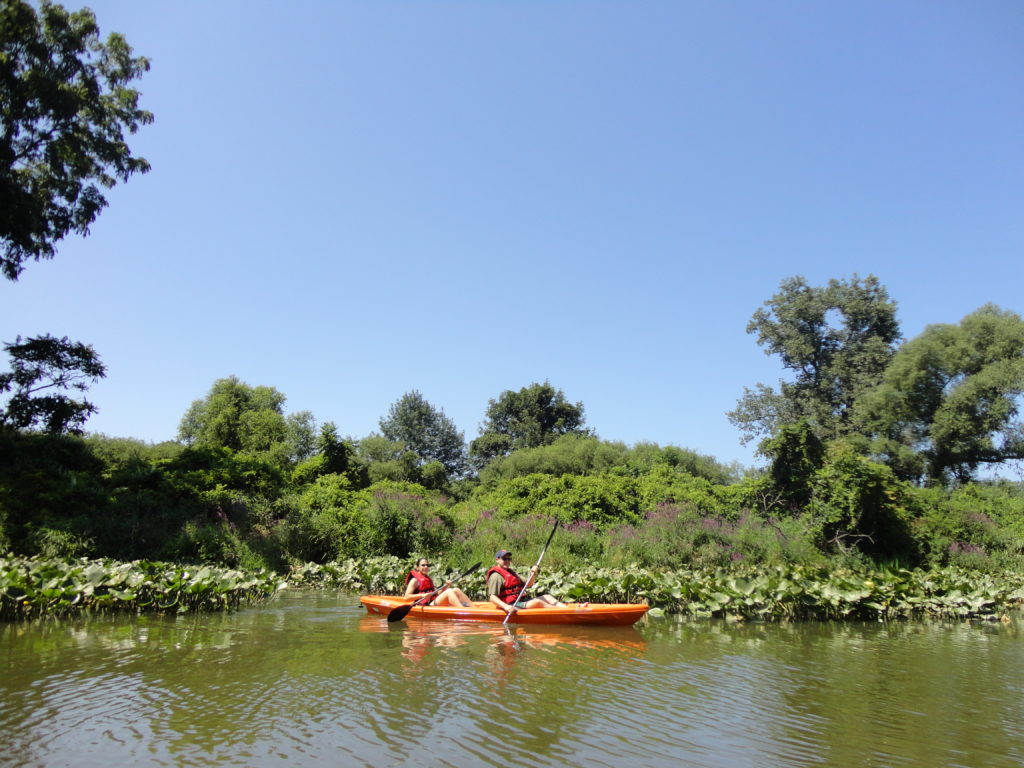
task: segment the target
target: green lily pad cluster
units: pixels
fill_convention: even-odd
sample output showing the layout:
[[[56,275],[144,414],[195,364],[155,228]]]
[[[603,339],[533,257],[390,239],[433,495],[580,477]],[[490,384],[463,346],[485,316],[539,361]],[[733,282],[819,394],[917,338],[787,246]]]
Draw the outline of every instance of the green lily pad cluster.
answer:
[[[803,565],[747,566],[738,564],[727,568],[691,568],[668,571],[639,568],[592,568],[576,570],[545,569],[540,587],[567,601],[632,603],[647,602],[655,613],[678,614],[697,618],[716,617],[767,620],[879,620],[922,617],[966,618],[992,616],[1012,608],[1024,601],[1024,574],[1014,573],[995,575],[951,566],[937,569],[875,568],[826,568]],[[293,569],[288,579],[293,584],[368,593],[397,593],[409,568],[407,561],[389,556],[321,564],[309,564]],[[482,576],[462,581],[461,588],[475,598],[483,598]],[[433,575],[436,581],[454,577],[458,571],[445,569]]]
[[[232,609],[269,598],[286,585],[278,575],[266,571],[246,572],[211,566],[189,566],[147,561],[120,562],[109,560],[80,559],[71,561],[0,555],[0,621],[46,616],[65,616],[83,612],[148,611],[183,613],[195,611]]]
[[[565,600],[601,602],[645,602],[666,612],[691,616],[770,620],[804,619],[819,620],[880,620],[921,617],[964,618],[991,616],[1024,602],[1024,574],[1011,573],[999,576],[953,567],[927,570],[898,568],[830,569],[793,565],[776,566],[688,569],[662,573],[637,569],[598,569],[545,574],[545,587]]]
[[[938,569],[874,568],[828,568],[803,565],[751,566],[737,564],[727,568],[693,568],[665,571],[636,567],[569,570],[544,569],[540,587],[567,601],[631,603],[644,602],[652,606],[654,614],[678,614],[697,618],[720,617],[754,620],[883,620],[903,618],[965,618],[995,616],[1024,602],[1024,573],[994,575],[952,566]],[[321,564],[308,564],[294,569],[288,579],[294,584],[367,593],[395,594],[400,588],[409,562],[390,556]],[[478,575],[459,584],[465,592],[478,599],[483,598],[483,579]],[[433,574],[435,582],[454,577],[458,572],[449,568]]]

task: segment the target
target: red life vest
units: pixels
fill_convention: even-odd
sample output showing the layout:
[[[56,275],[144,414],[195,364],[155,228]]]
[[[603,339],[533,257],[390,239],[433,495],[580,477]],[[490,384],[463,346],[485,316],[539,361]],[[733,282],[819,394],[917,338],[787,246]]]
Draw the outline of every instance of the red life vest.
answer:
[[[417,586],[416,593],[425,593],[434,591],[435,587],[430,577],[416,570],[412,570],[407,576],[405,582],[405,586],[407,586],[410,580],[414,578],[417,582]]]
[[[523,580],[516,574],[512,571],[503,568],[499,566],[493,566],[488,571],[486,575],[486,581],[489,581],[491,573],[498,573],[503,577],[504,583],[498,595],[501,600],[507,604],[513,604],[522,591],[524,584]]]

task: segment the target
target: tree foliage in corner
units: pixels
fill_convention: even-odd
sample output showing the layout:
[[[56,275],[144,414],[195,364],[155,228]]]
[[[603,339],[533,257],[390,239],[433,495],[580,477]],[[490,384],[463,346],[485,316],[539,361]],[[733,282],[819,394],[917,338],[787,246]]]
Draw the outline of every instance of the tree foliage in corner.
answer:
[[[959,325],[944,324],[930,325],[924,332],[901,347],[885,373],[882,383],[860,401],[858,411],[865,433],[872,437],[872,452],[890,465],[897,475],[905,479],[940,484],[969,481],[981,465],[1024,459],[1024,426],[1019,413],[1024,390],[1024,320],[1017,314],[988,304],[964,318]]]
[[[39,429],[49,434],[79,433],[87,418],[98,409],[86,400],[77,400],[63,393],[67,390],[86,391],[89,386],[105,376],[106,369],[91,346],[61,338],[45,335],[24,340],[18,337],[15,342],[4,345],[13,362],[11,372],[0,375],[0,395],[10,394],[0,412],[0,427],[16,430]]]
[[[3,243],[0,266],[7,279],[16,280],[29,259],[53,258],[56,242],[73,232],[85,235],[107,202],[100,190],[151,168],[144,158],[133,156],[125,141],[125,132],[134,134],[141,125],[152,122],[153,114],[138,107],[139,92],[127,86],[150,68],[147,58],[135,57],[122,35],[114,33],[101,43],[95,15],[88,9],[70,13],[58,4],[41,0],[38,12],[23,0],[0,1],[0,239]]]
[[[570,434],[589,435],[585,425],[583,402],[569,403],[563,393],[546,381],[542,384],[534,383],[515,392],[507,390],[496,399],[490,400],[480,434],[470,445],[470,457],[478,467],[483,467],[496,458],[508,455],[514,451],[525,448],[533,448],[552,443],[561,435]]]
[[[765,347],[765,353],[778,355],[785,369],[793,373],[793,381],[781,381],[777,391],[763,384],[745,391],[735,410],[727,414],[731,422],[742,430],[744,444],[757,436],[775,436],[783,425],[804,421],[811,426],[820,440],[827,441],[850,433],[853,427],[853,408],[859,397],[878,384],[895,351],[895,345],[900,337],[895,302],[891,301],[885,288],[871,275],[862,280],[855,275],[850,281],[831,279],[826,287],[812,287],[800,276],[784,279],[778,292],[755,313],[746,331],[758,334],[758,343]]]

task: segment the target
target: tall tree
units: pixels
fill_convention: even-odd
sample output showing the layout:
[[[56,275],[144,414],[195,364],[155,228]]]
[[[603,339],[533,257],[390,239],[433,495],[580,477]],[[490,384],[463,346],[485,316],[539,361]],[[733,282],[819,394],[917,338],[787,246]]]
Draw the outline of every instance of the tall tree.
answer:
[[[17,280],[27,259],[53,258],[56,243],[72,231],[84,235],[107,202],[101,190],[151,168],[144,158],[133,156],[125,141],[125,132],[134,134],[141,125],[152,122],[153,114],[138,107],[139,91],[127,86],[150,67],[144,57],[135,57],[122,35],[114,33],[101,43],[96,18],[88,8],[72,13],[48,0],[41,0],[38,13],[24,0],[0,1],[0,240],[0,269],[9,280]]]
[[[516,450],[550,444],[561,435],[570,434],[591,435],[586,427],[583,402],[569,403],[562,392],[546,381],[542,384],[534,383],[517,391],[506,390],[496,399],[490,400],[480,434],[470,445],[470,457],[477,466],[481,467],[498,457],[505,456]]]
[[[286,397],[273,387],[263,386],[251,387],[234,376],[216,380],[205,398],[194,401],[179,424],[178,438],[189,445],[227,448],[233,451],[255,454],[272,453],[284,462],[302,459],[309,455],[315,445],[315,424],[309,412],[301,412],[286,418],[283,409]]]
[[[388,441],[404,443],[407,449],[417,454],[423,463],[436,461],[443,465],[450,478],[459,476],[466,472],[466,452],[463,432],[458,431],[453,421],[441,410],[434,408],[418,391],[414,390],[403,396],[391,406],[387,416],[379,421],[382,434]]]
[[[811,287],[802,276],[784,279],[778,292],[755,313],[746,332],[755,333],[766,354],[779,355],[784,368],[793,373],[793,381],[781,381],[778,391],[759,383],[755,390],[746,389],[735,410],[726,415],[742,431],[744,444],[758,435],[774,436],[782,425],[805,421],[824,442],[852,431],[853,406],[862,394],[878,384],[900,338],[895,302],[891,301],[885,288],[871,274],[861,281],[855,274],[851,280],[830,280],[826,287]]]
[[[1016,313],[988,304],[964,318],[959,325],[935,324],[900,348],[879,385],[862,399],[857,410],[863,428],[873,437],[873,451],[905,479],[938,483],[970,480],[980,466],[1024,459],[1024,424],[1020,417],[1021,400],[1024,395],[1024,320]]]
[[[19,430],[38,428],[49,434],[79,433],[87,418],[98,409],[86,400],[77,400],[63,393],[68,390],[85,392],[89,386],[105,376],[106,368],[91,346],[77,342],[72,342],[66,337],[59,339],[48,335],[23,340],[19,336],[14,343],[6,343],[4,347],[12,359],[12,370],[8,373],[0,375],[0,395],[9,395],[0,413],[0,427]]]

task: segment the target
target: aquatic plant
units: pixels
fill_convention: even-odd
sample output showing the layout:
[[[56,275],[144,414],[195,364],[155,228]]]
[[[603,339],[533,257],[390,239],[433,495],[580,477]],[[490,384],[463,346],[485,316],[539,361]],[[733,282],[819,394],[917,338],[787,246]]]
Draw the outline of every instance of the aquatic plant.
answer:
[[[209,566],[191,566],[148,561],[119,562],[110,560],[26,558],[0,555],[0,620],[24,619],[40,616],[65,616],[83,612],[146,611],[182,613],[195,611],[233,609],[270,598],[286,585],[277,574],[266,571],[241,571]]]
[[[998,576],[950,566],[931,570],[896,568],[829,568],[800,565],[752,566],[739,562],[729,567],[684,569],[675,571],[653,571],[637,568],[601,569],[545,573],[543,585],[554,594],[572,601],[629,602],[644,601],[667,612],[699,617],[724,617],[767,620],[808,619],[830,620],[841,619],[880,620],[927,617],[962,618],[991,616],[1024,602],[1024,573],[1005,573]]]

